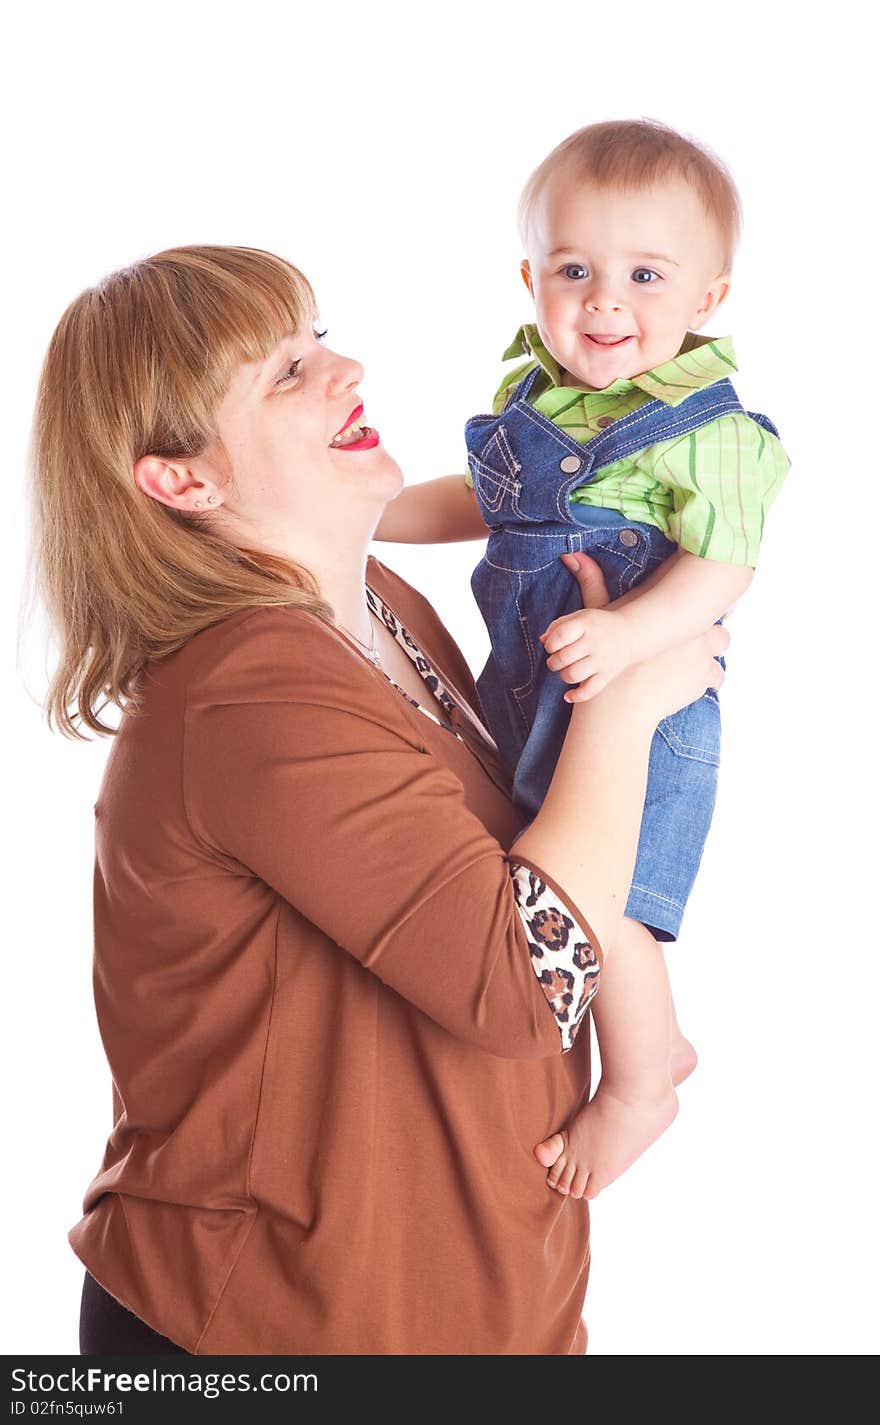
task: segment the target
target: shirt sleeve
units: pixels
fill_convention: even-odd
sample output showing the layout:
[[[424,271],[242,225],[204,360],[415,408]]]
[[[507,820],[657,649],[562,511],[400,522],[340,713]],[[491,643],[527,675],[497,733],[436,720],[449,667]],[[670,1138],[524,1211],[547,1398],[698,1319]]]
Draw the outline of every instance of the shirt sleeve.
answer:
[[[564,895],[548,877],[533,864],[510,858],[509,864],[514,886],[514,898],[525,929],[534,971],[557,1021],[565,1050],[573,1045],[582,1018],[599,985],[599,962],[590,931],[572,917]]]
[[[668,525],[669,537],[690,553],[722,562],[753,567],[756,563],[766,515],[780,490],[791,463],[779,440],[745,415],[732,412],[661,448],[653,470],[654,477],[672,490],[673,506]]]
[[[421,714],[313,616],[291,609],[261,609],[230,631],[230,641],[188,690],[183,783],[191,828],[210,854],[235,873],[260,879],[329,939],[447,1031],[503,1058],[544,1058],[570,1047],[598,982],[602,952],[578,909],[541,870],[508,853],[468,808],[460,778],[422,741]]]

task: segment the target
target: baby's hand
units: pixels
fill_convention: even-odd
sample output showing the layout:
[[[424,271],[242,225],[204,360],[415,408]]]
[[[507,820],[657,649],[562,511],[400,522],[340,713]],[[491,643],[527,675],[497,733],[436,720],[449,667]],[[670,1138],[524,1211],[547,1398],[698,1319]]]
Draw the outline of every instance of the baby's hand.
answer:
[[[621,614],[605,609],[582,609],[554,620],[540,637],[546,651],[551,655],[547,660],[548,669],[560,672],[563,680],[580,686],[565,693],[564,700],[570,703],[583,702],[595,696],[632,662],[630,629]]]

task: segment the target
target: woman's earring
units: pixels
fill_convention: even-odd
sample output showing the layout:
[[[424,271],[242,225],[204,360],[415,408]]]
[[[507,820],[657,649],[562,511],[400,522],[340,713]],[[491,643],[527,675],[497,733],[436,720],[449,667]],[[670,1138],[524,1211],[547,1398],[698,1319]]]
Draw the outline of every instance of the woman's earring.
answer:
[[[195,508],[201,508],[201,502],[196,500],[195,504]]]
[[[212,505],[217,503],[217,497],[213,495],[208,498],[208,504]]]

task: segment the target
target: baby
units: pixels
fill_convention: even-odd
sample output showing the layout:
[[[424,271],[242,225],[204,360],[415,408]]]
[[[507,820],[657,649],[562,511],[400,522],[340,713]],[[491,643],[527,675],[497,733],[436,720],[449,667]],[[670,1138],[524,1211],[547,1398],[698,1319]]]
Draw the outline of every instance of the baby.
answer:
[[[664,125],[646,120],[598,123],[561,142],[530,177],[521,199],[522,275],[535,303],[535,323],[521,327],[504,358],[528,358],[502,380],[490,415],[475,416],[465,427],[471,477],[451,476],[406,488],[385,513],[375,536],[382,541],[429,542],[490,536],[472,583],[493,647],[477,687],[494,736],[514,773],[514,797],[527,819],[535,814],[551,780],[573,702],[595,697],[621,670],[697,634],[728,611],[750,584],[767,511],[790,464],[769,419],[743,409],[728,378],[736,367],[731,339],[696,336],[727,295],[740,223],[740,201],[730,176],[716,157]],[[718,696],[713,691],[660,724],[653,739],[638,854],[622,931],[607,953],[601,991],[593,1005],[603,1075],[595,1094],[568,1125],[535,1147],[551,1187],[573,1197],[594,1198],[669,1126],[677,1110],[676,1086],[696,1067],[696,1052],[678,1027],[660,942],[676,940],[715,804],[720,728]],[[576,551],[587,552],[602,568],[612,606],[585,610],[571,568]]]

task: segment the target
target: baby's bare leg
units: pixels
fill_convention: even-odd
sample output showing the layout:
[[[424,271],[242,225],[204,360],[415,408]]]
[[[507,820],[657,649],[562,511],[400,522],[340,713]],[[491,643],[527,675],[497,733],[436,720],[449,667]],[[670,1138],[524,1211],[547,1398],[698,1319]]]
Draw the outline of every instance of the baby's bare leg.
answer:
[[[681,1031],[670,989],[669,1000],[669,1041],[670,1071],[673,1085],[677,1087],[682,1082],[693,1072],[697,1064],[697,1054],[693,1045]]]
[[[625,918],[620,935],[608,955],[599,990],[592,1004],[602,1060],[602,1077],[594,1097],[561,1132],[554,1133],[534,1149],[539,1162],[549,1168],[547,1183],[567,1196],[592,1198],[621,1174],[647,1149],[673,1121],[677,1110],[670,1055],[671,1018],[674,1014],[665,962],[657,942],[641,923]]]

